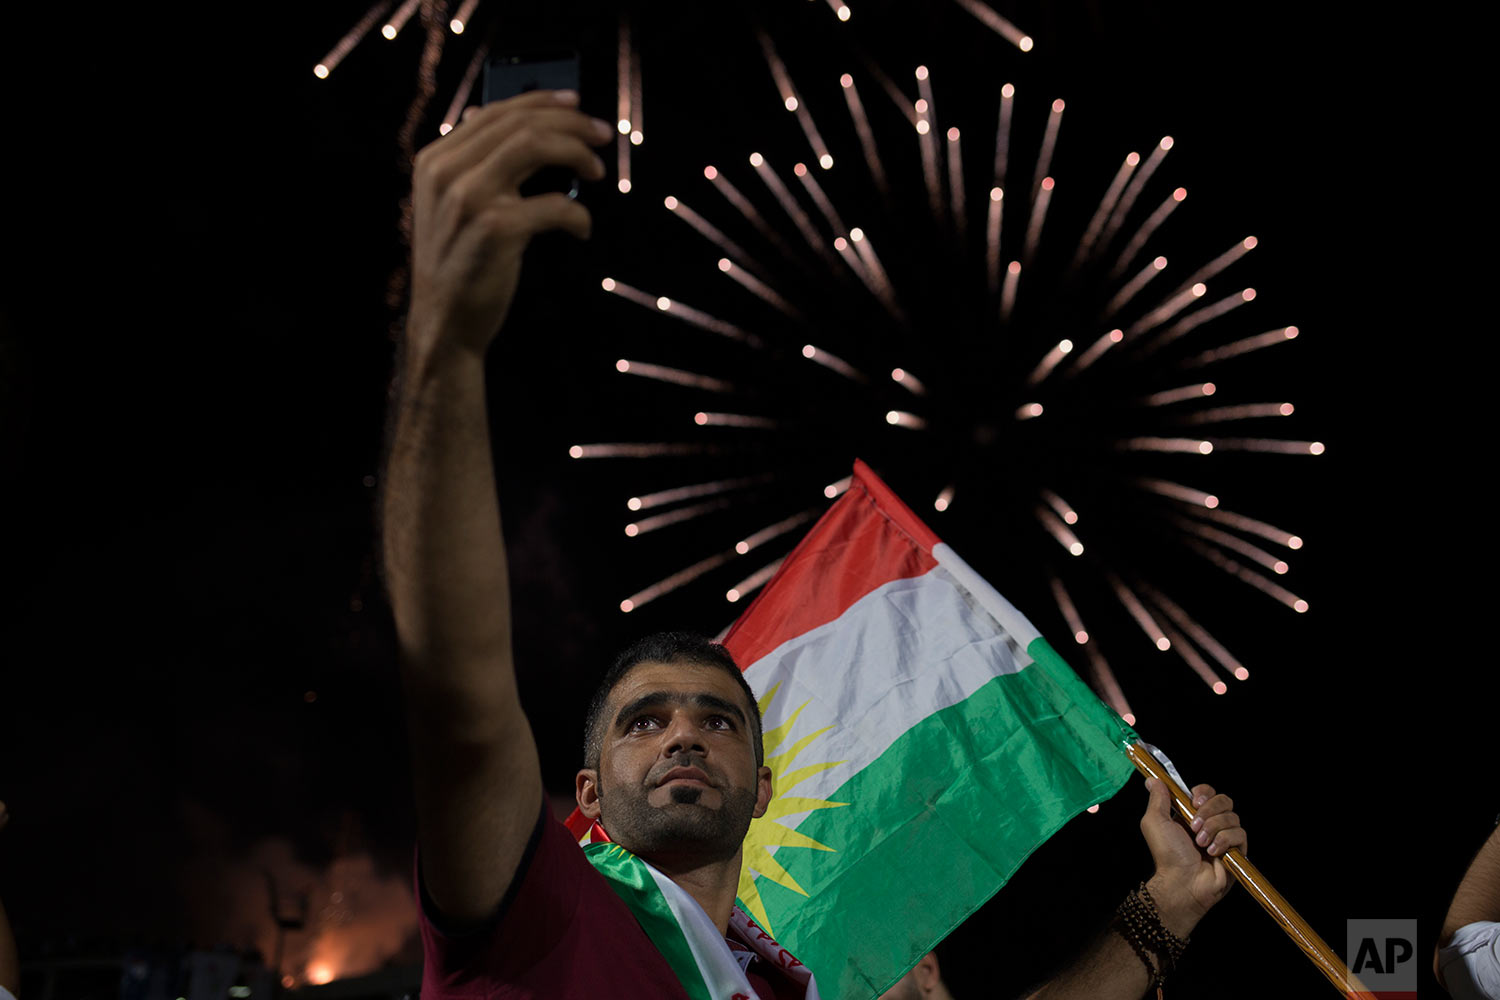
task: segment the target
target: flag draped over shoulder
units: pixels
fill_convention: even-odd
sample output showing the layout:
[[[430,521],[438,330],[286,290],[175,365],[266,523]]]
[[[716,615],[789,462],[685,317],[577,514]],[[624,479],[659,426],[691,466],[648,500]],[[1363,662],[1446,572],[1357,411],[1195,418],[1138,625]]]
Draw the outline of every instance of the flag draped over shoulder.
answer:
[[[936,537],[861,461],[850,486],[797,547],[724,639],[756,693],[764,715],[766,763],[773,769],[775,793],[766,816],[753,822],[746,840],[738,903],[816,974],[824,997],[873,998],[996,892],[1034,850],[1074,815],[1117,792],[1134,769],[1121,747],[1136,735],[1086,687],[1019,613]]]

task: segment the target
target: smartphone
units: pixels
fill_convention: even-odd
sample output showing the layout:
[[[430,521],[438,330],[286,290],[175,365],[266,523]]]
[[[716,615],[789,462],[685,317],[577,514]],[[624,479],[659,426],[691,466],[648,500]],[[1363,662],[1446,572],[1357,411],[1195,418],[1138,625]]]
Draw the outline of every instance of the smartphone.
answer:
[[[487,104],[534,90],[580,90],[580,69],[578,52],[569,50],[492,56],[485,64],[482,85],[482,103]],[[569,168],[545,167],[522,185],[520,193],[524,196],[556,191],[566,193],[569,198],[576,198],[579,191],[579,178]]]

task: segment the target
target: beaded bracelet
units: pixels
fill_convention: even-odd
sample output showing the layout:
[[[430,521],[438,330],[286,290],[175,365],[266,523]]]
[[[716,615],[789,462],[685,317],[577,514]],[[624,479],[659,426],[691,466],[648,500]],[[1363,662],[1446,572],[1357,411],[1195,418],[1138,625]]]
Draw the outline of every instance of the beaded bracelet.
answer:
[[[1166,929],[1161,921],[1159,912],[1146,884],[1142,882],[1139,887],[1131,891],[1118,907],[1110,926],[1129,943],[1147,970],[1149,981],[1148,988],[1154,987],[1161,998],[1165,978],[1176,966],[1186,948],[1187,940],[1178,937]]]

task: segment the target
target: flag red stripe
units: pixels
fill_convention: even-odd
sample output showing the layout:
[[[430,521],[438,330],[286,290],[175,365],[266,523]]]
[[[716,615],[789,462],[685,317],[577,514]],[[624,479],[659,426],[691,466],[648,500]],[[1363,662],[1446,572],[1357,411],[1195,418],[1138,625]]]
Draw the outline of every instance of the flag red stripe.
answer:
[[[856,459],[852,486],[825,514],[786,559],[780,569],[725,636],[724,643],[743,670],[791,638],[831,622],[861,598],[890,581],[922,575],[938,565],[930,550],[941,541],[863,462]]]

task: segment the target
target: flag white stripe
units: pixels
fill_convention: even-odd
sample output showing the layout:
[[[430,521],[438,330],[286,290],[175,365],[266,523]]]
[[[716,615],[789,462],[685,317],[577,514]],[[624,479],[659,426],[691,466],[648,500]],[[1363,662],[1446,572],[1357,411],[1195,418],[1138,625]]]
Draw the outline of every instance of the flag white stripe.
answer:
[[[938,542],[932,549],[932,555],[956,580],[996,621],[1001,629],[1010,636],[1022,662],[1031,662],[1025,650],[1041,635],[1026,618],[984,579],[980,576],[945,543]]]
[[[691,953],[712,997],[727,999],[739,993],[757,999],[759,995],[752,989],[744,972],[726,944],[723,936],[695,899],[652,865],[640,859],[653,879],[682,931]]]
[[[1033,662],[1024,649],[1035,632],[1016,611],[949,551],[937,567],[921,576],[892,581],[864,596],[833,621],[788,640],[744,671],[758,697],[780,681],[781,687],[766,713],[765,729],[774,729],[806,702],[787,743],[832,724],[833,728],[816,740],[816,758],[805,751],[788,766],[793,769],[815,762],[844,762],[806,778],[785,792],[798,797],[826,798],[882,754],[911,727],[935,712],[965,700],[998,675],[1017,672]],[[1027,631],[1019,635],[1007,634],[1001,623],[1008,618],[1021,623]],[[953,567],[972,578],[965,587]],[[788,816],[784,825],[795,827],[796,821]]]

